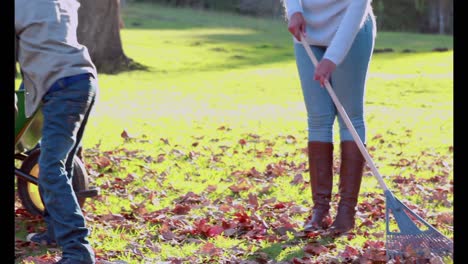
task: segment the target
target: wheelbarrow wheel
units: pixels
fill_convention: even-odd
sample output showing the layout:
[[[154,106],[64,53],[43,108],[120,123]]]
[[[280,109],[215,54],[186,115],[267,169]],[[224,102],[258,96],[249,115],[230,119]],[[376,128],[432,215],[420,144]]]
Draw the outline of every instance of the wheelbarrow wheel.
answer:
[[[19,198],[24,209],[33,215],[42,215],[44,210],[44,205],[37,185],[25,179],[19,178],[17,180],[17,189]],[[75,191],[88,189],[88,174],[82,161],[75,155],[74,162],[74,173],[72,181],[73,187]],[[39,168],[38,161],[40,153],[40,149],[35,149],[29,153],[27,157],[23,160],[20,169],[24,172],[29,174],[34,177],[38,178],[39,174]],[[83,207],[86,197],[77,197],[80,207]]]

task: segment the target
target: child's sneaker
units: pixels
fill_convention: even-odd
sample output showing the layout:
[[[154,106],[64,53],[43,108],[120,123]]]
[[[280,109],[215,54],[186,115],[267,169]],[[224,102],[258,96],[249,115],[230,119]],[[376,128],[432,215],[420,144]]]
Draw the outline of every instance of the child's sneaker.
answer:
[[[32,242],[43,245],[50,246],[56,246],[56,241],[50,237],[47,233],[48,232],[43,232],[41,233],[32,233],[27,235],[26,239],[28,242]]]

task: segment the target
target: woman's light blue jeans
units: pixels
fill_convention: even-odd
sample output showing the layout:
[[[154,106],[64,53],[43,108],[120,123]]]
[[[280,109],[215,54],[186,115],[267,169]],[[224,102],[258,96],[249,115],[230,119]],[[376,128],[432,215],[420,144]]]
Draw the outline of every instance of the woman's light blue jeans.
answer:
[[[46,223],[49,236],[57,241],[58,245],[62,247],[63,257],[80,261],[84,263],[95,263],[95,258],[93,250],[87,238],[90,232],[87,226],[72,185],[73,160],[76,154],[77,148],[80,144],[89,114],[94,104],[97,90],[97,82],[91,75],[89,77],[69,84],[61,80],[57,81],[55,91],[50,91],[44,96],[42,108],[44,118],[41,142],[41,153],[39,159],[39,165],[40,169],[38,182],[39,188],[45,207],[44,218]]]
[[[375,21],[369,16],[364,25],[358,33],[347,55],[341,64],[337,66],[331,77],[330,83],[363,143],[366,143],[366,130],[364,118],[364,102],[365,88],[369,63],[373,52],[375,36]],[[328,92],[325,87],[321,87],[319,82],[313,79],[314,75],[315,67],[312,62],[301,43],[295,43],[294,48],[298,71],[307,113],[308,131],[308,141],[333,142],[333,126],[337,115],[338,117],[340,141],[353,141],[353,137],[338,112]],[[326,47],[310,46],[319,62],[325,52]]]

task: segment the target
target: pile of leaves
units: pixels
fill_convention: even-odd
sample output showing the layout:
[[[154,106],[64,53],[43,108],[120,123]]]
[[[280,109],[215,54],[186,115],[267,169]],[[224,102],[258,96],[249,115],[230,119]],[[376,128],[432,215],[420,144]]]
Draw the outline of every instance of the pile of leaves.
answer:
[[[387,263],[385,247],[385,198],[381,189],[364,187],[360,193],[355,230],[336,238],[325,231],[303,232],[302,226],[310,217],[311,200],[304,140],[298,140],[292,135],[282,135],[269,139],[253,134],[244,135],[234,140],[218,137],[194,136],[191,143],[175,144],[165,137],[154,143],[144,136],[136,138],[123,131],[123,144],[113,150],[102,150],[99,145],[85,150],[85,160],[91,183],[101,189],[101,196],[86,201],[83,210],[92,232],[90,239],[95,249],[98,263],[174,263],[295,263]],[[452,239],[453,217],[452,209],[453,187],[451,165],[446,161],[451,159],[452,149],[443,154],[424,152],[410,157],[392,154],[390,160],[379,158],[381,148],[391,149],[392,143],[385,141],[383,136],[376,136],[368,146],[371,155],[392,167],[411,172],[407,175],[394,175],[388,183],[392,190],[416,213]],[[17,234],[15,246],[17,263],[52,263],[60,257],[60,250],[32,244]],[[16,234],[40,231],[44,229],[41,217],[29,215],[17,201],[16,208]],[[429,254],[416,257],[407,251],[402,259],[394,260],[389,263],[447,263],[442,258]],[[334,217],[339,196],[334,193],[331,212]],[[220,132],[230,133],[227,127],[219,127]],[[339,159],[335,159],[335,172],[339,167]],[[373,177],[368,169],[364,178]],[[416,197],[417,203],[413,202],[409,197]],[[368,184],[376,185],[372,178]],[[418,172],[426,176],[418,178]]]

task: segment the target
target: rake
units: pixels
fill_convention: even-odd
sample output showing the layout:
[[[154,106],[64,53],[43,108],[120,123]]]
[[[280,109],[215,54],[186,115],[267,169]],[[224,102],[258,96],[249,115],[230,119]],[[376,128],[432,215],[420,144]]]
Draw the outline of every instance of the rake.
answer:
[[[365,159],[373,174],[375,176],[384,192],[386,203],[386,255],[388,260],[400,260],[404,258],[430,258],[437,257],[444,258],[448,257],[453,259],[453,241],[445,236],[428,223],[405,205],[398,199],[394,195],[388,188],[364,145],[356,131],[347,114],[337,97],[328,81],[325,81],[325,86],[343,120],[350,131],[357,145]],[[305,41],[305,37],[303,34],[301,41],[315,67],[318,62],[310,47]],[[396,226],[392,225],[394,230],[397,225],[400,232],[394,232],[390,230],[390,223],[391,215],[393,215],[394,223],[396,222]],[[416,220],[419,221],[418,226]]]

